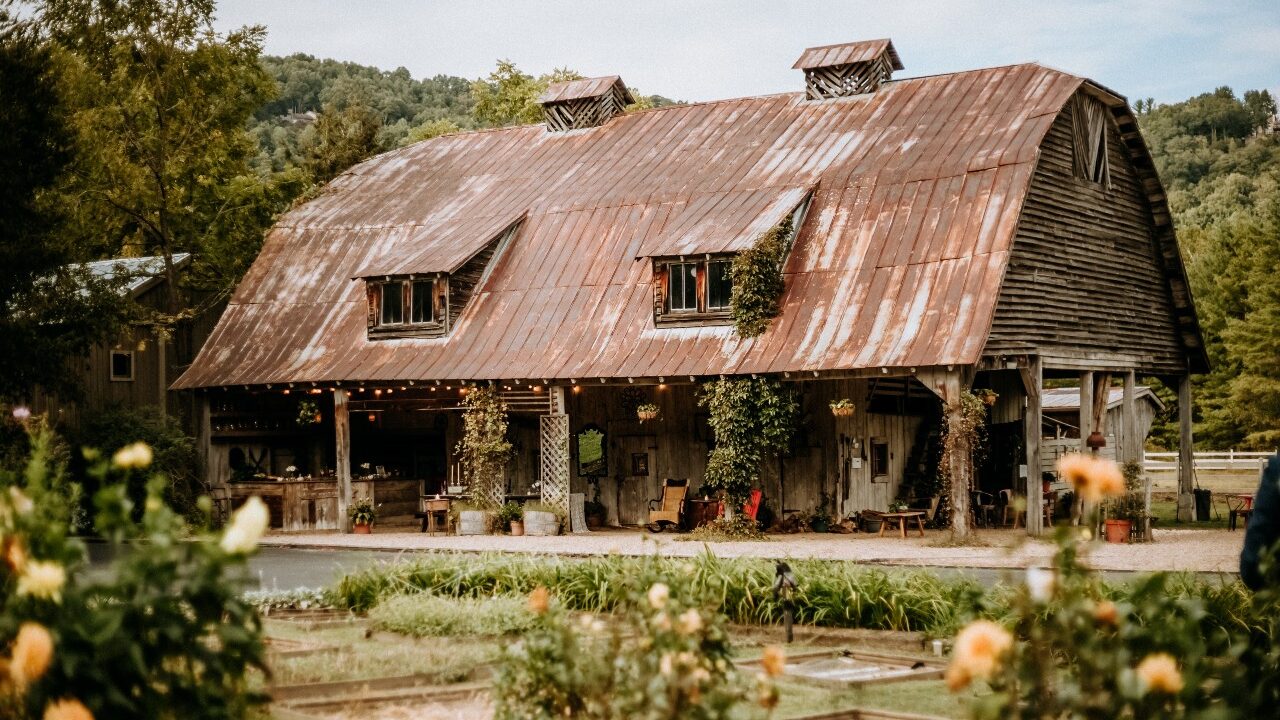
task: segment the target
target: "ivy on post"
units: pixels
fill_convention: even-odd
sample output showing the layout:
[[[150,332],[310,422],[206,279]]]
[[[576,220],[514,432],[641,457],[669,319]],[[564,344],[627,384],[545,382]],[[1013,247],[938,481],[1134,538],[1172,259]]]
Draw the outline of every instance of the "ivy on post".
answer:
[[[506,404],[493,387],[473,387],[464,395],[463,436],[456,448],[465,476],[469,482],[473,503],[482,509],[496,511],[502,504],[504,497],[503,473],[512,451],[512,445],[507,439],[508,420]]]
[[[974,454],[984,439],[987,405],[976,395],[965,390],[958,375],[946,381],[944,397],[944,416],[942,461],[939,468],[950,503],[952,535],[955,540],[966,540],[970,534],[969,515],[969,491],[973,476]]]
[[[714,433],[715,445],[709,456],[705,476],[707,485],[725,493],[726,518],[732,519],[735,509],[742,504],[758,481],[762,462],[785,448],[791,439],[799,406],[792,392],[779,381],[771,378],[732,377],[703,384],[699,405],[709,408],[709,423]]]

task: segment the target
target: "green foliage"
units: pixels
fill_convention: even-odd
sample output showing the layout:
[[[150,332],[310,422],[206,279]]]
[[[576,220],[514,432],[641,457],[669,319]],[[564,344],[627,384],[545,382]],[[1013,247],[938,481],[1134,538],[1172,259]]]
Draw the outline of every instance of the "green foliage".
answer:
[[[499,508],[496,514],[496,518],[499,528],[509,531],[512,522],[520,522],[523,518],[524,509],[519,503],[513,502],[507,502]]]
[[[776,379],[734,377],[705,383],[699,396],[699,405],[709,409],[709,424],[715,435],[715,446],[710,453],[705,475],[705,485],[725,491],[727,508],[741,504],[758,481],[762,462],[786,448],[792,438],[799,406],[793,392]]]
[[[108,339],[125,324],[128,308],[115,283],[102,280],[71,264],[92,258],[86,244],[62,232],[66,207],[50,197],[65,179],[74,156],[72,128],[68,126],[65,93],[59,85],[54,54],[35,35],[32,28],[14,20],[0,3],[0,97],[4,97],[4,109],[0,114],[0,268],[0,368],[0,400],[29,397],[32,386],[39,385],[67,396],[75,395],[75,373],[69,360],[86,352],[94,343]]]
[[[50,462],[50,434],[36,430],[31,442],[32,454],[25,467],[0,469],[0,537],[4,537],[6,563],[0,563],[0,647],[8,647],[22,623],[35,623],[49,630],[53,643],[51,665],[23,694],[9,693],[0,698],[0,716],[19,719],[46,717],[45,706],[53,700],[75,698],[99,718],[138,717],[169,719],[240,718],[263,699],[250,690],[246,674],[252,669],[265,670],[260,621],[252,606],[239,596],[246,570],[246,553],[225,551],[215,539],[203,533],[194,541],[186,540],[187,524],[162,501],[163,479],[150,480],[140,522],[133,521],[124,475],[146,471],[109,465],[105,459],[96,460],[90,470],[104,487],[95,497],[99,529],[112,543],[118,560],[105,573],[86,574],[84,545],[68,535],[75,490]],[[65,580],[36,594],[19,589],[42,562],[64,569]],[[146,541],[145,550],[127,551],[121,544]],[[13,547],[23,548],[26,559],[15,564]]]
[[[451,120],[443,119],[429,122],[413,127],[399,143],[403,146],[425,140],[459,132],[463,129]]]
[[[535,617],[522,598],[503,596],[488,598],[448,598],[422,593],[389,596],[369,611],[369,617],[375,628],[416,637],[500,636],[521,634],[533,627]]]
[[[163,496],[165,502],[186,518],[196,522],[202,515],[196,501],[203,492],[202,467],[193,438],[187,435],[178,421],[157,407],[132,408],[114,407],[85,413],[78,429],[68,438],[75,448],[97,448],[108,456],[136,441],[146,442],[152,449],[154,457],[151,466],[156,475],[164,479]],[[126,482],[125,493],[132,506],[135,520],[141,519],[148,491],[148,478],[138,474],[130,474],[120,479]],[[98,489],[98,477],[77,465],[77,475],[90,495]]]
[[[362,497],[355,501],[349,509],[349,516],[353,524],[371,525],[376,521],[377,507],[369,497]]]
[[[463,471],[469,482],[473,500],[482,510],[496,510],[503,495],[502,481],[504,468],[511,455],[512,445],[507,439],[508,417],[505,403],[495,389],[490,387],[472,387],[464,397],[463,436],[456,448]]]
[[[345,170],[377,153],[383,149],[379,139],[381,120],[369,107],[359,102],[353,102],[341,108],[327,104],[320,112],[300,143],[302,155],[302,168],[309,173],[314,182],[324,184]]]
[[[552,73],[538,77],[522,72],[510,60],[499,60],[496,68],[487,78],[474,81],[471,86],[471,92],[475,102],[473,113],[475,121],[482,126],[495,127],[537,123],[542,121],[541,107],[536,100],[551,83],[582,78],[577,72],[564,68],[556,69]]]
[[[789,214],[781,223],[762,234],[751,247],[738,254],[731,264],[730,272],[732,284],[731,305],[735,327],[742,338],[756,337],[767,330],[772,319],[780,313],[780,299],[785,288],[782,270],[792,233],[792,220]]]
[[[1122,466],[1125,483],[1125,491],[1119,497],[1106,501],[1107,511],[1107,517],[1112,519],[1127,520],[1136,523],[1143,521],[1145,511],[1144,490],[1142,476],[1143,470],[1141,462],[1129,461]]]
[[[660,575],[642,567],[639,575],[624,580],[623,598],[610,621],[573,618],[540,587],[531,594],[529,604],[538,615],[535,625],[517,643],[504,651],[495,684],[495,717],[500,720],[567,717],[603,719],[727,718],[750,717],[752,699],[770,708],[777,702],[777,692],[763,675],[754,687],[733,668],[730,640],[722,616],[701,604],[700,599],[665,583]]]
[[[944,514],[950,517],[952,508],[957,507],[952,475],[953,462],[967,467],[966,475],[971,478],[976,461],[974,454],[985,446],[985,435],[988,408],[980,395],[972,392],[961,392],[958,400],[947,404],[944,409],[945,421],[942,425],[943,439],[939,472],[942,494],[952,499]],[[967,488],[962,486],[958,492],[967,492]],[[961,519],[967,526],[968,516]]]
[[[688,534],[677,536],[676,540],[699,542],[768,541],[770,538],[760,528],[758,523],[745,515],[736,515],[732,518],[720,517],[696,528]]]

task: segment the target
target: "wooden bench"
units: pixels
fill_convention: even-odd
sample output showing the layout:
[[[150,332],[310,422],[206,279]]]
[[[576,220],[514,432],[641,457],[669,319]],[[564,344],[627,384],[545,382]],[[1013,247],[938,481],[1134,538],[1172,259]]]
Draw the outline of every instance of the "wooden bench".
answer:
[[[924,538],[924,518],[926,514],[924,511],[903,511],[899,512],[891,512],[878,514],[881,522],[879,535],[883,535],[887,526],[892,522],[896,525],[902,538],[906,538],[906,529],[912,519],[914,519],[920,536]]]

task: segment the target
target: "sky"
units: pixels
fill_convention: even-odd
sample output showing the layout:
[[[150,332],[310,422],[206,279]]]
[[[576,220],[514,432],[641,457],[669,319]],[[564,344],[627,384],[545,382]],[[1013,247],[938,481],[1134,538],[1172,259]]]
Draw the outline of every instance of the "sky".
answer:
[[[508,59],[534,75],[565,66],[588,76],[618,74],[632,88],[681,100],[697,101],[794,91],[802,88],[802,75],[790,67],[805,47],[884,37],[891,38],[906,68],[897,78],[1032,61],[1086,76],[1129,98],[1174,102],[1227,84],[1237,90],[1280,87],[1280,0],[1166,0],[942,1],[738,0],[545,0],[540,2],[509,0],[219,0],[217,25],[220,31],[255,23],[267,27],[266,53],[280,55],[300,52],[390,69],[404,66],[417,78],[447,73],[472,79],[489,74],[498,59]]]

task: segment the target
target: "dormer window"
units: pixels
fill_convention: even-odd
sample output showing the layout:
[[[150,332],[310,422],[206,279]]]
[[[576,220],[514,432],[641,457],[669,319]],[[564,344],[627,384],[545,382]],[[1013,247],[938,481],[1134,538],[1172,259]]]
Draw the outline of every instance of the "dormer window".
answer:
[[[731,319],[732,280],[730,270],[733,261],[731,256],[712,256],[695,260],[686,258],[655,261],[655,275],[660,283],[665,282],[666,289],[664,301],[656,314],[656,322],[660,324],[683,323],[695,321],[699,324],[727,324]]]
[[[428,337],[446,334],[449,301],[448,288],[448,276],[435,278],[386,278],[378,280],[371,279],[367,280],[369,303],[369,337]]]

